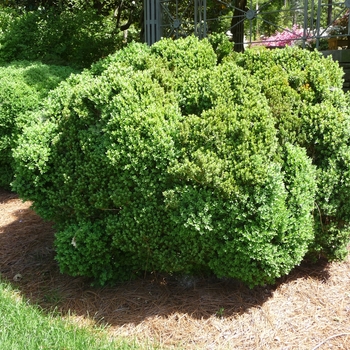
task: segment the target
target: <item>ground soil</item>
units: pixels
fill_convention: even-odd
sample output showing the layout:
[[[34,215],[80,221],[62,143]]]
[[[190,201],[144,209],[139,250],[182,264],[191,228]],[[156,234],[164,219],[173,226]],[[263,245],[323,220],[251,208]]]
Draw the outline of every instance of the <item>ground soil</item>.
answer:
[[[137,280],[111,287],[96,288],[83,278],[71,277],[61,274],[54,258],[53,242],[55,233],[51,223],[45,222],[30,209],[31,202],[23,202],[13,193],[0,189],[0,275],[19,290],[28,303],[39,305],[46,311],[57,310],[64,318],[68,315],[79,322],[107,324],[111,337],[126,336],[150,350],[155,343],[159,348],[170,349],[177,348],[192,349],[350,349],[350,259],[340,263],[328,263],[322,260],[312,265],[305,262],[272,286],[258,287],[251,290],[239,283],[230,280],[204,279],[190,277],[176,278],[151,274]]]

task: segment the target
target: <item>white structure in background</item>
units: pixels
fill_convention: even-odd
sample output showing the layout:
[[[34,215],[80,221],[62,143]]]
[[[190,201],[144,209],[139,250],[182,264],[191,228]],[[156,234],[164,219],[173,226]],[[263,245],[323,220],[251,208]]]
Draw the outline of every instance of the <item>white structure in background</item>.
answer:
[[[290,30],[272,22],[272,18],[278,18],[277,11],[293,17],[293,25],[297,25],[301,28],[305,28],[301,40],[305,46],[307,40],[313,39],[316,43],[317,48],[320,39],[328,35],[330,25],[326,26],[321,23],[321,18],[327,12],[333,16],[328,20],[331,24],[337,19],[344,15],[350,8],[350,0],[342,0],[338,3],[330,3],[329,0],[314,0],[296,1],[294,9],[269,10],[269,5],[274,0],[270,0],[258,5],[256,0],[248,0],[248,4],[245,10],[238,9],[239,15],[238,25],[244,21],[245,35],[242,45],[246,46],[255,42],[260,27],[264,23],[274,27],[276,32],[281,32]],[[144,27],[145,41],[150,45],[164,37],[178,38],[193,34],[201,38],[206,37],[210,32],[210,25],[219,18],[207,18],[207,0],[144,0]],[[230,17],[226,17],[227,22],[231,24],[232,13],[237,9],[234,5],[235,1],[221,0],[216,1],[225,8],[231,10]],[[226,33],[234,33],[236,28],[233,26],[225,30]],[[348,33],[343,36],[350,35],[350,27],[349,25]],[[224,18],[220,16],[220,21]]]

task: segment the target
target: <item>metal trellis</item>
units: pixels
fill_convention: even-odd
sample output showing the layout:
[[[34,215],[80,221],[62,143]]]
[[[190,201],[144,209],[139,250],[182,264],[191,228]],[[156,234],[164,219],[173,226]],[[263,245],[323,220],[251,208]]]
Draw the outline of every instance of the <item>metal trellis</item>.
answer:
[[[144,0],[145,41],[150,45],[164,37],[179,38],[194,34],[200,38],[204,38],[213,31],[214,24],[227,23],[226,29],[221,28],[229,35],[235,32],[242,23],[244,24],[244,35],[240,44],[247,46],[256,44],[264,40],[263,35],[259,30],[265,26],[269,28],[271,35],[277,32],[295,33],[293,27],[284,25],[281,17],[292,19],[292,25],[299,28],[298,34],[300,43],[304,46],[312,42],[318,47],[322,38],[341,37],[348,37],[350,33],[350,26],[347,24],[347,30],[337,34],[330,30],[334,21],[345,15],[350,10],[350,0],[343,1],[330,4],[328,0],[290,0],[289,6],[284,6],[281,10],[273,7],[275,0],[251,0],[243,9],[235,6],[236,1],[229,1],[215,0],[215,3],[225,10],[216,17],[209,17],[207,0]],[[284,5],[288,5],[287,0]],[[232,21],[233,16],[236,20]]]

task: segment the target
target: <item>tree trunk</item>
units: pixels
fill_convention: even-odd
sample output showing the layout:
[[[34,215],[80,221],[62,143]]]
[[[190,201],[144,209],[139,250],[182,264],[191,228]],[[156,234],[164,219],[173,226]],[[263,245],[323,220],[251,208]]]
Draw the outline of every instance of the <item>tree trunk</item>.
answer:
[[[333,0],[328,0],[327,15],[327,24],[328,26],[332,24],[332,16],[333,4]]]
[[[247,10],[247,0],[236,0],[235,2],[235,6],[233,16],[231,22],[231,26],[232,40],[235,44],[234,45],[234,51],[237,52],[243,52],[244,50],[244,44],[243,46],[244,38],[244,23],[243,19],[245,19],[245,13]]]

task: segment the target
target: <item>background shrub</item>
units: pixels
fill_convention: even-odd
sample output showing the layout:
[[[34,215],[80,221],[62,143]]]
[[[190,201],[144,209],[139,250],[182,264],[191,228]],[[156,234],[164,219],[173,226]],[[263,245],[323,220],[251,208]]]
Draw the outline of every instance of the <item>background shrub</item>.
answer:
[[[15,147],[17,138],[26,124],[30,124],[32,117],[30,112],[37,110],[49,91],[55,88],[61,81],[65,79],[74,71],[69,67],[49,66],[39,63],[21,61],[5,65],[0,67],[0,171],[0,186],[8,189],[14,175],[13,171],[12,148]]]
[[[122,33],[117,33],[112,16],[104,16],[91,8],[80,8],[64,9],[55,8],[24,12],[0,9],[0,23],[4,24],[0,32],[0,62],[10,62],[16,60],[23,60],[40,61],[47,64],[66,65],[78,67],[89,67],[92,63],[109,54],[124,45]],[[131,33],[128,40],[132,40]]]
[[[160,41],[151,47],[135,43],[97,63],[92,68],[70,78],[49,94],[43,109],[34,114],[37,121],[26,127],[15,151],[16,173],[14,188],[25,199],[34,200],[34,207],[41,216],[56,223],[57,231],[56,241],[57,259],[63,272],[91,277],[99,283],[124,279],[143,271],[157,271],[182,274],[213,273],[218,276],[237,278],[252,286],[271,282],[290,271],[316,243],[314,222],[318,215],[314,207],[316,192],[316,178],[320,178],[318,164],[310,155],[307,130],[301,135],[298,129],[304,125],[300,118],[321,103],[329,103],[343,119],[338,125],[344,127],[347,104],[344,95],[324,87],[322,78],[314,77],[320,83],[310,92],[290,86],[292,80],[296,84],[311,67],[324,64],[319,56],[306,57],[303,69],[295,67],[292,79],[275,65],[271,74],[263,76],[263,64],[257,59],[257,74],[253,75],[254,53],[247,53],[247,58],[231,55],[217,57],[209,41],[192,38]],[[304,108],[294,116],[293,106],[298,104],[300,94],[306,94]],[[292,51],[280,50],[283,63],[283,55],[293,55]],[[282,110],[282,96],[286,96],[286,111]],[[343,102],[335,105],[336,94],[340,95]],[[268,91],[269,84],[263,82],[263,78],[276,88]]]

